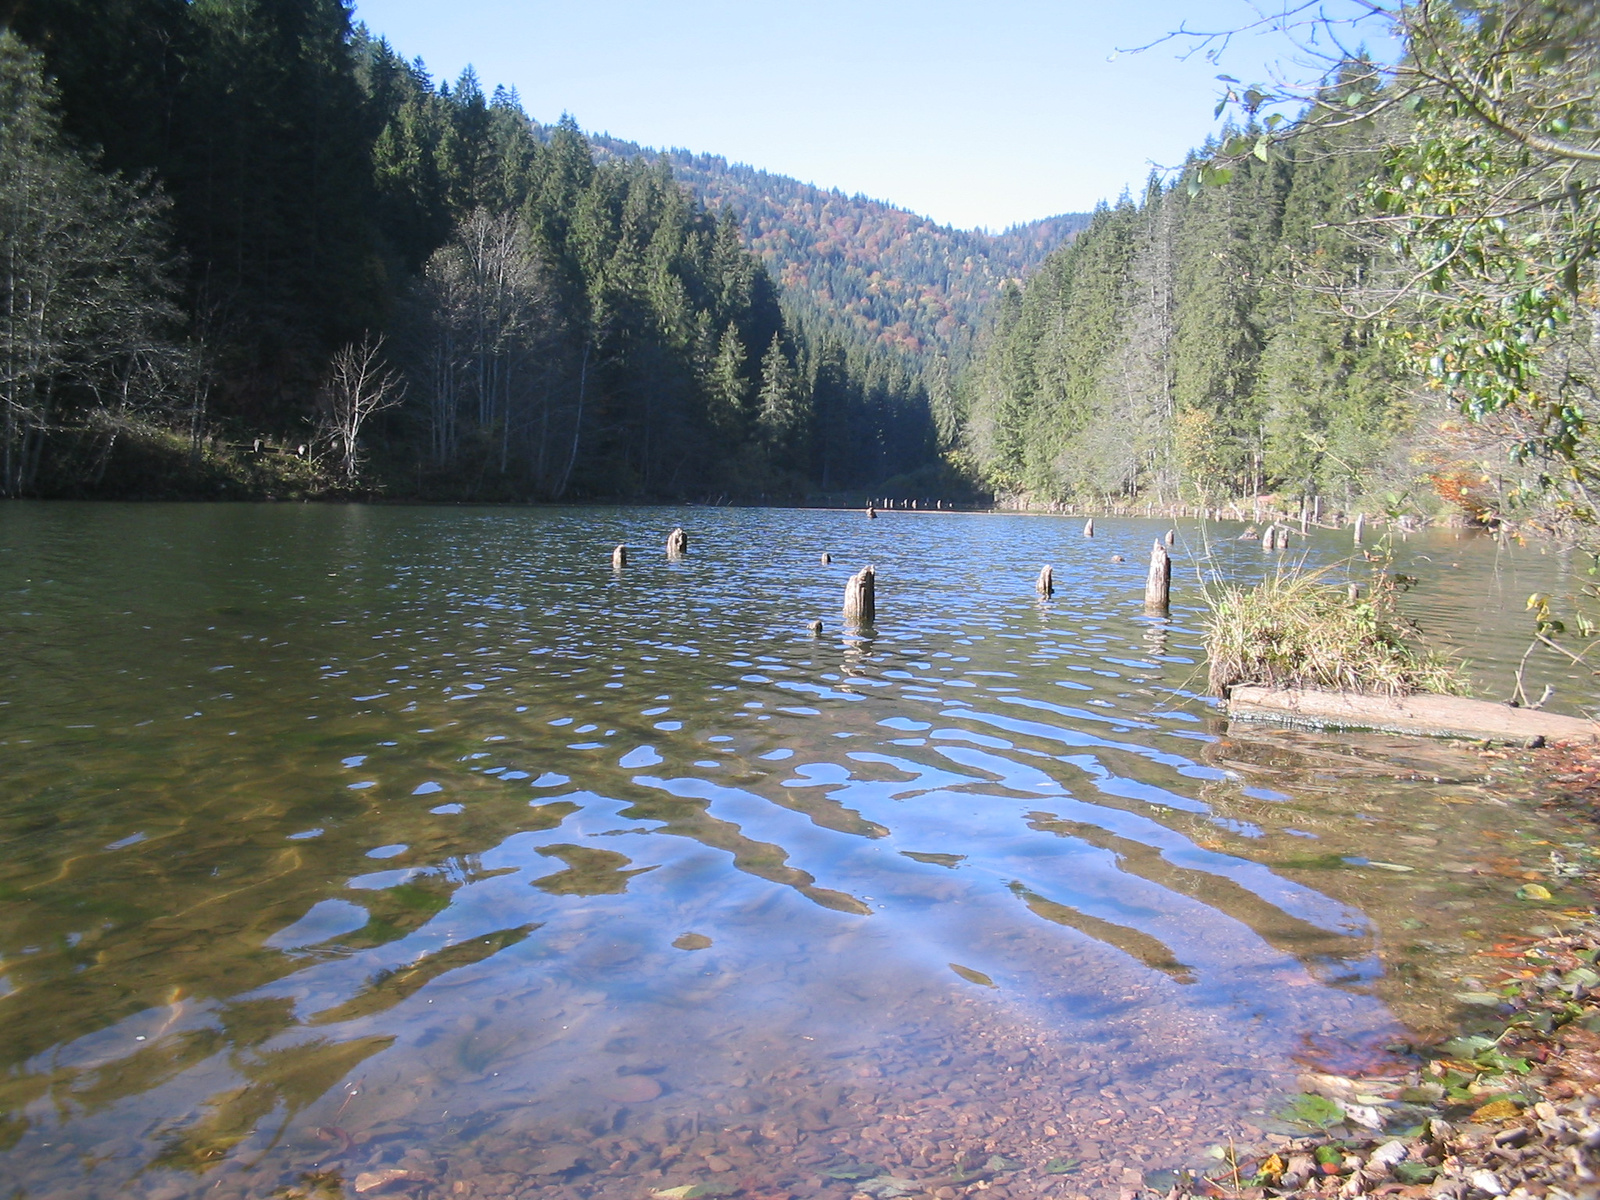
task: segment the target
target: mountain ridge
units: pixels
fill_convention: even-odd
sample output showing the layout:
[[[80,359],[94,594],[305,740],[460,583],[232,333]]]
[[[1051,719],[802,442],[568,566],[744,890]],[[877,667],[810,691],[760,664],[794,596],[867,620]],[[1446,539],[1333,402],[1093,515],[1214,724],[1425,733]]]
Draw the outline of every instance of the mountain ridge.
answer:
[[[1052,252],[1087,226],[1092,213],[1061,213],[1012,227],[999,234],[956,229],[889,202],[819,186],[713,154],[675,148],[660,151],[604,133],[586,134],[599,159],[665,159],[673,174],[708,210],[732,209],[740,221],[746,244],[763,260],[788,299],[810,309],[826,323],[838,321],[858,335],[921,362],[942,352],[964,358],[977,323],[1007,281],[1021,281]]]

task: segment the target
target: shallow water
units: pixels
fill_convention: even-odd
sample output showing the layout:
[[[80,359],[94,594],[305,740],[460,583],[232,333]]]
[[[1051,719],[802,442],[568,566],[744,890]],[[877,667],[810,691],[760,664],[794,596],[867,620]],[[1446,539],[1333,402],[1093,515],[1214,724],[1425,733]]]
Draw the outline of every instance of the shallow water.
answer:
[[[1133,1172],[1192,1164],[1210,1143],[1258,1130],[1305,1061],[1340,1066],[1453,1024],[1462,1014],[1462,951],[1558,916],[1573,899],[1549,879],[1550,853],[1577,857],[1573,830],[1484,786],[1477,758],[1418,740],[1229,727],[1204,695],[1192,559],[1180,551],[1170,622],[1140,612],[1144,557],[1161,524],[1103,520],[1093,542],[1056,517],[750,510],[14,505],[0,507],[0,845],[0,1194],[32,1197],[228,1197],[373,1191],[421,1196],[637,1195],[710,1179],[758,1196],[849,1195],[865,1167],[926,1180],[1000,1155],[1014,1163],[990,1194],[1072,1195],[1116,1188]],[[1438,532],[1397,547],[1428,631],[1464,643],[1489,689],[1503,693],[1523,645],[1525,595],[1575,586],[1561,557]],[[845,636],[836,616],[844,578],[868,560],[879,570],[879,620],[871,637]],[[1252,542],[1215,545],[1213,568],[1244,578],[1270,568]],[[1582,682],[1538,661],[1569,710],[1587,701]],[[674,523],[690,530],[689,558],[669,564],[659,548]],[[1057,595],[1041,603],[1031,582],[1041,562],[1055,563]],[[1513,898],[1531,877],[1557,890],[1548,906]],[[1312,540],[1314,562],[1346,551],[1332,533]],[[613,574],[608,555],[623,540],[634,564]]]

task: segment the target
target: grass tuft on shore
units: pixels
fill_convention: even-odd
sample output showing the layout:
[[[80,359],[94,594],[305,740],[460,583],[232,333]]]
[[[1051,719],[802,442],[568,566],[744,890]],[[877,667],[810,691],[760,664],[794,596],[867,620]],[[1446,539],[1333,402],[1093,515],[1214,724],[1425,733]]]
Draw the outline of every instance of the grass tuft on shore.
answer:
[[[1385,572],[1375,571],[1365,593],[1353,601],[1332,567],[1312,571],[1293,564],[1255,587],[1215,583],[1205,589],[1211,613],[1205,622],[1209,660],[1209,686],[1214,695],[1225,696],[1236,685],[1326,689],[1388,695],[1427,693],[1468,696],[1470,690],[1460,658],[1422,646],[1419,630],[1397,610],[1401,584]]]

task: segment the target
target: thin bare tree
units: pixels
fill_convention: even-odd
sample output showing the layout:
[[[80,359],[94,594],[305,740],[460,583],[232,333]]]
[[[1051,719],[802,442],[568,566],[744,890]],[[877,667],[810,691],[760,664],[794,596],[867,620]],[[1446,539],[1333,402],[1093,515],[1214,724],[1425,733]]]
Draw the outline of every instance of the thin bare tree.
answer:
[[[404,399],[405,385],[399,373],[387,366],[383,354],[384,338],[373,338],[369,332],[359,342],[345,345],[333,357],[322,390],[321,431],[332,445],[347,483],[354,483],[359,475],[361,456],[359,437],[363,425],[375,414],[398,404]]]

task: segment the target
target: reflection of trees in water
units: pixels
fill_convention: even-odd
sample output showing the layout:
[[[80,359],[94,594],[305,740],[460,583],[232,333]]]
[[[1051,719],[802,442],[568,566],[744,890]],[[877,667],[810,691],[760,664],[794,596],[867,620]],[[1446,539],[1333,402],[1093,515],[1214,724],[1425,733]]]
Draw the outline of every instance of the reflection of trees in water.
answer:
[[[6,891],[22,899],[20,918],[0,929],[12,992],[6,996],[6,1036],[0,1054],[13,1067],[142,1011],[166,1010],[168,1027],[206,1001],[223,1001],[215,1014],[220,1026],[158,1034],[108,1063],[89,1070],[15,1071],[0,1080],[0,1137],[20,1138],[26,1106],[52,1095],[61,1110],[90,1114],[169,1082],[217,1054],[258,1045],[295,1025],[289,1001],[228,999],[270,985],[313,963],[342,958],[404,940],[447,909],[459,888],[514,869],[484,870],[480,856],[514,834],[552,829],[578,808],[568,801],[530,807],[519,798],[501,805],[502,825],[483,819],[462,823],[444,838],[426,812],[387,811],[380,819],[383,837],[411,841],[414,851],[383,863],[402,868],[419,858],[414,846],[426,839],[438,856],[433,865],[386,889],[354,889],[336,883],[372,868],[359,819],[348,822],[346,837],[329,836],[283,849],[281,819],[274,824],[271,844],[232,839],[231,824],[212,811],[198,813],[143,854],[137,845],[78,874],[83,855],[74,855],[57,864],[36,863]],[[356,1016],[387,1008],[446,971],[475,962],[527,936],[526,927],[425,956],[347,1002]],[[368,912],[362,927],[317,945],[279,950],[264,943],[331,897],[357,904]],[[229,1123],[233,1112],[255,1111],[261,1087],[248,1098],[228,1099],[209,1119]],[[28,943],[49,945],[53,952],[25,955],[16,951]],[[94,934],[74,938],[87,924]]]
[[[1153,883],[1169,892],[1197,899],[1208,907],[1245,925],[1270,946],[1297,958],[1315,978],[1325,980],[1348,973],[1349,965],[1372,957],[1372,939],[1331,931],[1295,917],[1235,881],[1218,874],[1176,866],[1165,857],[1162,849],[1084,822],[1054,819],[1048,814],[1035,814],[1029,828],[1079,840],[1113,854],[1117,870]],[[1098,932],[1078,924],[1080,915],[1069,919],[1053,915],[1046,918],[1076,927],[1185,982],[1194,982],[1189,968],[1176,963],[1176,954],[1150,936],[1100,922],[1109,928]],[[1047,915],[1030,901],[1028,906],[1041,916]]]

